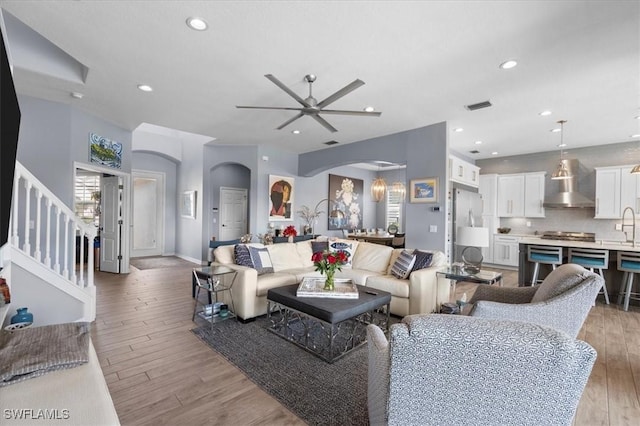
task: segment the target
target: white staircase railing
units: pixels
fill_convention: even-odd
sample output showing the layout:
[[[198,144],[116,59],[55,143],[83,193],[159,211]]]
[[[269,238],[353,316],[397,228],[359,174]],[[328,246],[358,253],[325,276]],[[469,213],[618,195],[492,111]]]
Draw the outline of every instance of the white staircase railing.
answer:
[[[13,193],[10,235],[11,246],[43,265],[72,285],[82,289],[88,289],[87,294],[95,294],[94,283],[94,258],[93,243],[98,231],[95,226],[84,222],[66,205],[20,163],[16,162]],[[79,255],[76,259],[76,248],[79,239]],[[85,237],[88,241],[86,257],[85,254]],[[95,312],[95,297],[92,301],[94,305],[90,311]]]

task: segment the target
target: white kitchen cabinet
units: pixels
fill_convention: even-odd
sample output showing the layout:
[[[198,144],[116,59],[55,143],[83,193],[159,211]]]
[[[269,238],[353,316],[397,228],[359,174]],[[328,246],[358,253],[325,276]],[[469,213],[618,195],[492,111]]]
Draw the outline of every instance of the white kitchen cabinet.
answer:
[[[625,166],[620,169],[621,173],[620,186],[620,203],[621,215],[626,207],[632,207],[636,215],[640,215],[640,175],[630,173],[633,167],[634,166]]]
[[[497,216],[497,174],[488,174],[479,176],[479,193],[482,199],[482,216]]]
[[[512,174],[508,175],[499,175],[497,179],[497,212],[499,217],[524,217],[524,205],[525,199],[524,194],[525,176],[522,174]]]
[[[514,236],[494,235],[493,260],[493,264],[498,265],[518,267],[519,259],[519,245],[520,237]]]
[[[616,219],[621,218],[622,214],[621,201],[621,175],[622,167],[618,166],[612,167],[595,168],[596,174],[596,185],[595,216],[596,219]]]
[[[454,156],[449,156],[450,164],[450,172],[449,176],[450,180],[477,188],[479,184],[479,172],[480,168],[472,164]]]
[[[524,216],[528,218],[541,218],[545,217],[545,210],[543,206],[545,193],[545,172],[538,172],[534,173],[529,173],[525,174],[524,201]]]

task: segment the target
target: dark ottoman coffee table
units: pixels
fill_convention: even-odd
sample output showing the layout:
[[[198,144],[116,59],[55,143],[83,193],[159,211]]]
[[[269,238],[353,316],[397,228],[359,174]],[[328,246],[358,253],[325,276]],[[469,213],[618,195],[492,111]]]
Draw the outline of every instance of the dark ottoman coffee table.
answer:
[[[332,363],[359,346],[366,342],[366,326],[374,322],[387,332],[389,328],[389,313],[391,293],[358,285],[358,299],[345,299],[310,297],[296,297],[297,284],[267,290],[267,299],[268,303],[267,312],[270,324],[269,330],[299,346],[326,361]],[[386,305],[383,313],[379,311]]]

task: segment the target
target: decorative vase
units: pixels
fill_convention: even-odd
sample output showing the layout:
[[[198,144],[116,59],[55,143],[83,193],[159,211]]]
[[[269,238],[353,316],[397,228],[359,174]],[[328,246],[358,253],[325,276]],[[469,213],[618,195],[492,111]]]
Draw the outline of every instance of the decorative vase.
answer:
[[[288,241],[289,243],[293,243],[294,241],[294,237],[292,236],[288,236]]]
[[[33,323],[33,315],[26,310],[29,308],[19,308],[18,307],[17,312],[13,317],[12,315],[10,322],[11,324],[22,323]]]
[[[325,284],[323,288],[323,290],[332,291],[334,290],[334,276],[335,272],[333,271],[326,271],[326,277]]]

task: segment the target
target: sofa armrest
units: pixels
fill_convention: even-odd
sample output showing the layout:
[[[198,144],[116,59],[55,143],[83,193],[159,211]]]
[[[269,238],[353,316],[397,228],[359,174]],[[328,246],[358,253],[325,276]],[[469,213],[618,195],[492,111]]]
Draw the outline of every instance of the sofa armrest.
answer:
[[[369,418],[370,425],[387,425],[387,408],[389,392],[389,367],[390,361],[389,348],[389,344],[383,331],[377,325],[368,325],[367,330],[368,360],[368,393],[367,397]]]
[[[438,302],[442,300],[448,300],[450,291],[449,280],[439,280],[436,273],[440,268],[440,266],[434,266],[422,269],[412,272],[409,277],[409,315],[414,314],[438,312]]]
[[[257,292],[257,270],[249,267],[233,264],[213,262],[211,266],[226,266],[236,271],[236,277],[231,292],[233,298],[235,313],[238,317],[245,319],[254,318],[255,304]]]

